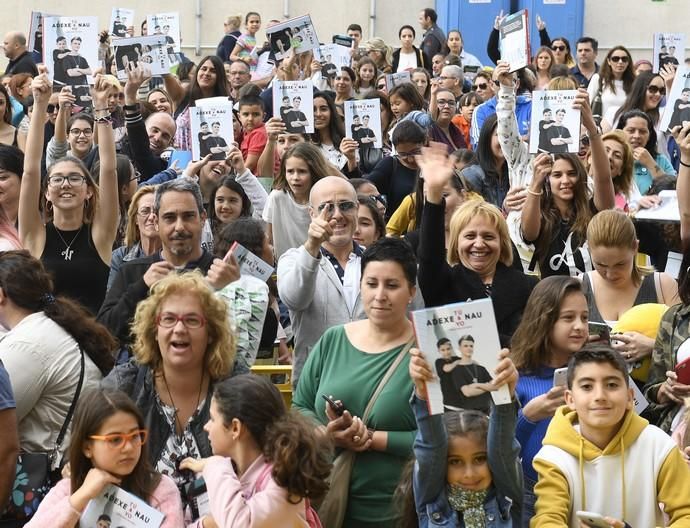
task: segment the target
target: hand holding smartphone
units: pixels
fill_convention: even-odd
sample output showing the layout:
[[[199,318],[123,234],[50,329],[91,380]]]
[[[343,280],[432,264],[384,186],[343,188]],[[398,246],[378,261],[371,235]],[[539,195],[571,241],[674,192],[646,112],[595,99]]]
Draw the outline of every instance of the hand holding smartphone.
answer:
[[[588,329],[590,336],[598,336],[597,341],[602,341],[610,345],[611,344],[610,327],[606,323],[588,322]]]
[[[562,386],[567,386],[567,374],[568,368],[566,367],[555,369],[553,379],[553,387]]]
[[[580,511],[576,511],[576,517],[587,526],[591,528],[611,528],[611,524],[605,520],[604,516],[594,512]]]
[[[327,395],[323,394],[322,397],[328,404],[331,409],[337,417],[341,417],[346,409],[342,403],[343,402],[337,402]]]

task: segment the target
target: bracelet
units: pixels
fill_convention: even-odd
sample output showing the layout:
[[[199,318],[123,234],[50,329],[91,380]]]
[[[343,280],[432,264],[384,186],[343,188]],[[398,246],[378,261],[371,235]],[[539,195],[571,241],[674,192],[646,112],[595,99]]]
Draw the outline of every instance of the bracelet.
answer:
[[[139,104],[137,103],[135,103],[130,105],[126,104],[122,108],[126,111],[134,112],[138,110],[139,110]]]
[[[685,167],[690,168],[690,164],[686,163],[685,163],[680,159],[679,158],[679,163],[680,165]]]
[[[538,192],[532,191],[531,189],[527,188],[528,195],[529,194],[530,194],[534,196],[540,196],[543,194],[543,190]]]
[[[96,112],[104,111],[108,111],[109,110],[106,106],[106,108],[94,108],[93,111]]]
[[[112,118],[109,116],[103,116],[105,117],[96,118],[94,119],[94,123],[99,124],[111,124],[112,122]]]

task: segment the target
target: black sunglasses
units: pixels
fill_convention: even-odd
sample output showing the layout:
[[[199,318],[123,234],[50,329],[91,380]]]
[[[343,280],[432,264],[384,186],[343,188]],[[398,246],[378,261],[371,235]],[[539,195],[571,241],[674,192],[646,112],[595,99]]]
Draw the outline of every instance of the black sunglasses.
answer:
[[[651,85],[647,87],[647,90],[650,94],[655,95],[658,93],[662,95],[666,95],[666,88],[664,87],[660,87]]]
[[[472,85],[472,90],[478,90],[476,89],[484,90],[488,88],[488,84],[486,83],[480,83],[482,84]]]
[[[59,104],[48,104],[46,108],[46,112],[51,115],[54,111],[59,110],[60,107]]]
[[[563,45],[555,45],[557,46],[553,46],[550,48],[554,51],[565,51],[566,49],[567,48]]]
[[[615,63],[620,62],[627,63],[629,60],[627,56],[614,56],[610,57],[610,60]]]

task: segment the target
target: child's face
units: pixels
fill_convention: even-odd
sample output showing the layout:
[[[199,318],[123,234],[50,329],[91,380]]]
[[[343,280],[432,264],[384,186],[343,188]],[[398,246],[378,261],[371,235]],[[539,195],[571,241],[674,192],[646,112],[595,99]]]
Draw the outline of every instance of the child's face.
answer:
[[[263,112],[260,105],[244,105],[239,109],[240,121],[245,131],[248,132],[260,126],[263,118]]]
[[[492,476],[488,464],[486,443],[478,441],[475,435],[456,435],[448,437],[447,482],[461,487],[466,490],[479,491],[487,489],[492,484]]]
[[[579,365],[576,369],[571,389],[566,390],[565,397],[567,405],[577,413],[582,435],[603,449],[617,431],[626,411],[633,408],[633,391],[626,384],[622,373],[610,364],[590,362]]]
[[[230,456],[231,454],[233,441],[230,428],[225,425],[219,410],[216,399],[212,398],[209,411],[210,415],[209,421],[204,425],[204,429],[208,434],[212,449],[214,455],[225,456]]]
[[[564,297],[559,310],[559,315],[551,331],[550,338],[552,349],[552,354],[556,352],[569,355],[574,353],[581,349],[584,345],[588,336],[588,308],[585,296],[579,292],[571,292]]]
[[[292,192],[296,199],[302,200],[308,198],[309,192],[311,188],[311,176],[308,165],[303,159],[294,156],[287,159],[285,163],[286,173],[286,178]]]
[[[248,19],[246,25],[248,32],[253,35],[260,29],[261,25],[261,20],[259,16],[255,15],[251,15]]]
[[[390,97],[390,103],[392,112],[396,118],[400,118],[410,112],[412,108],[410,104],[396,94]]]
[[[132,473],[140,458],[142,445],[140,441],[135,437],[135,439],[125,441],[121,447],[113,447],[112,442],[108,440],[93,440],[87,439],[84,449],[85,456],[90,459],[93,467],[97,468],[119,477],[124,477]],[[123,411],[119,411],[105,420],[95,435],[100,436],[131,433],[140,429],[136,417]]]

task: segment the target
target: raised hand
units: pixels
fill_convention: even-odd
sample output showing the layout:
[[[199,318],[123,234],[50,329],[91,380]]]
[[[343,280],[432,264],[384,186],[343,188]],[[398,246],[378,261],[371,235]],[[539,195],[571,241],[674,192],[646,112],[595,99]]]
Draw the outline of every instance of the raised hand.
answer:
[[[427,400],[428,396],[426,388],[426,382],[434,379],[435,377],[432,368],[426,360],[423,353],[419,349],[412,347],[409,352],[410,353],[409,374],[415,386],[415,390],[418,397],[423,400]]]
[[[31,86],[32,92],[34,99],[34,106],[39,104],[47,107],[52,91],[52,83],[48,77],[47,72],[47,68],[43,65],[38,65],[39,75],[33,78]]]
[[[421,171],[421,176],[424,181],[427,200],[431,203],[439,204],[441,201],[444,187],[450,180],[454,173],[454,168],[452,160],[448,157],[447,148],[443,143],[431,142],[429,146],[421,148],[421,154],[416,157],[417,164]]]
[[[590,134],[597,134],[597,126],[592,113],[587,90],[583,88],[579,88],[572,106],[575,109],[579,109],[581,114],[582,124]]]
[[[305,243],[305,248],[310,254],[316,258],[322,243],[328,241],[332,235],[336,221],[332,217],[332,213],[327,204],[317,215],[313,217],[308,229],[308,237]]]

